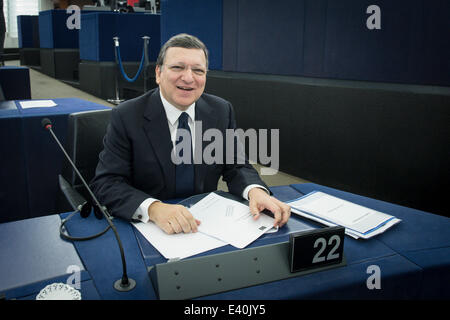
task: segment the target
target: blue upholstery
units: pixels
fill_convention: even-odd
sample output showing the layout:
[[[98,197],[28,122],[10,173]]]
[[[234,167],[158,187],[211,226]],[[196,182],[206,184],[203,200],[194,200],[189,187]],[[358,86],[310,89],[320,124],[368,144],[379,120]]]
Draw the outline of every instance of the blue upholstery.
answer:
[[[228,1],[216,0],[211,0],[207,1],[201,0],[186,1],[182,0],[161,0],[161,44],[165,43],[170,37],[179,33],[186,33],[194,35],[204,42],[209,51],[209,69],[214,70],[222,70],[222,36],[223,30],[222,26],[223,14],[223,6],[222,2],[226,3]]]
[[[149,47],[149,61],[156,61],[160,48],[160,15],[141,14],[137,13],[133,14],[123,14],[107,12],[84,14],[81,16],[80,43],[80,57],[82,60],[101,61],[115,61],[113,37],[118,36],[120,43],[120,50],[122,61],[140,61],[143,49],[143,43],[142,36],[150,36]]]

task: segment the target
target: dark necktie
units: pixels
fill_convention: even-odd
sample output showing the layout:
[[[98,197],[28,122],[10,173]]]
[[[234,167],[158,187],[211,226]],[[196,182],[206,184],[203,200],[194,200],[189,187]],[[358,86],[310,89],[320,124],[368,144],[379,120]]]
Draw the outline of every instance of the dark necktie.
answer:
[[[191,157],[189,163],[183,163],[176,165],[176,197],[184,197],[191,196],[194,192],[194,171],[192,147],[192,138],[189,138],[189,144]],[[184,111],[180,116],[177,130],[182,129],[189,131],[189,136],[191,137],[190,129],[188,123],[189,115]],[[178,139],[177,138],[175,149],[177,146],[183,139],[183,135],[177,135]],[[182,159],[183,155],[183,147],[178,153],[177,149],[177,153]],[[186,143],[183,144],[185,147]]]

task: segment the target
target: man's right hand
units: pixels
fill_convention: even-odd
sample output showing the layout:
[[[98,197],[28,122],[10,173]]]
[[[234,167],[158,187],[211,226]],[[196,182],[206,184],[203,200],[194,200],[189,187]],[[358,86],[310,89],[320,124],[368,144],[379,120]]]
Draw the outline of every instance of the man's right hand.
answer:
[[[185,232],[183,233],[197,232],[197,227],[200,223],[200,221],[195,219],[192,215],[187,209],[187,208],[181,205],[167,204],[157,201],[150,205],[148,209],[149,219],[152,221],[160,228],[168,234],[171,234]]]

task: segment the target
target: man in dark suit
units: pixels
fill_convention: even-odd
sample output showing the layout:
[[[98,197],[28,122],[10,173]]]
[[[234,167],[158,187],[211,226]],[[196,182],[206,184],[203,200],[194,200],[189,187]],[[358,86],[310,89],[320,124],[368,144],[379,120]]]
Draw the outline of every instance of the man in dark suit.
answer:
[[[242,163],[237,160],[238,154],[233,155],[233,163],[225,162],[225,156],[214,164],[198,163],[192,155],[185,163],[175,164],[172,157],[177,151],[182,142],[189,147],[182,150],[196,156],[204,150],[208,143],[199,139],[206,130],[213,129],[221,133],[225,140],[227,130],[236,128],[234,112],[231,104],[224,99],[204,93],[208,63],[208,51],[200,40],[190,35],[181,34],[171,38],[161,49],[156,66],[156,81],[159,87],[148,92],[141,96],[123,103],[112,110],[111,122],[104,139],[104,149],[100,154],[95,178],[91,181],[94,192],[101,202],[108,207],[112,214],[127,219],[137,219],[145,222],[152,221],[167,233],[196,232],[199,223],[186,208],[180,205],[167,204],[160,201],[196,194],[215,191],[220,175],[227,184],[230,193],[241,196],[249,200],[250,209],[256,220],[262,210],[267,209],[273,212],[275,219],[275,226],[284,226],[290,215],[290,207],[270,195],[268,189],[255,170],[248,162]],[[181,133],[188,133],[187,139],[183,141]]]

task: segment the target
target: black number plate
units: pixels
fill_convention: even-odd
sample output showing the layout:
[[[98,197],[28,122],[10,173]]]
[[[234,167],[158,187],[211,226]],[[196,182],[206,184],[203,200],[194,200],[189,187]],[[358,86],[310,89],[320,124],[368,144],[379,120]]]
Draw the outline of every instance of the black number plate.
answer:
[[[337,264],[342,262],[345,232],[345,228],[341,226],[336,226],[295,233],[290,235],[290,266],[291,272],[296,272],[314,268]]]

